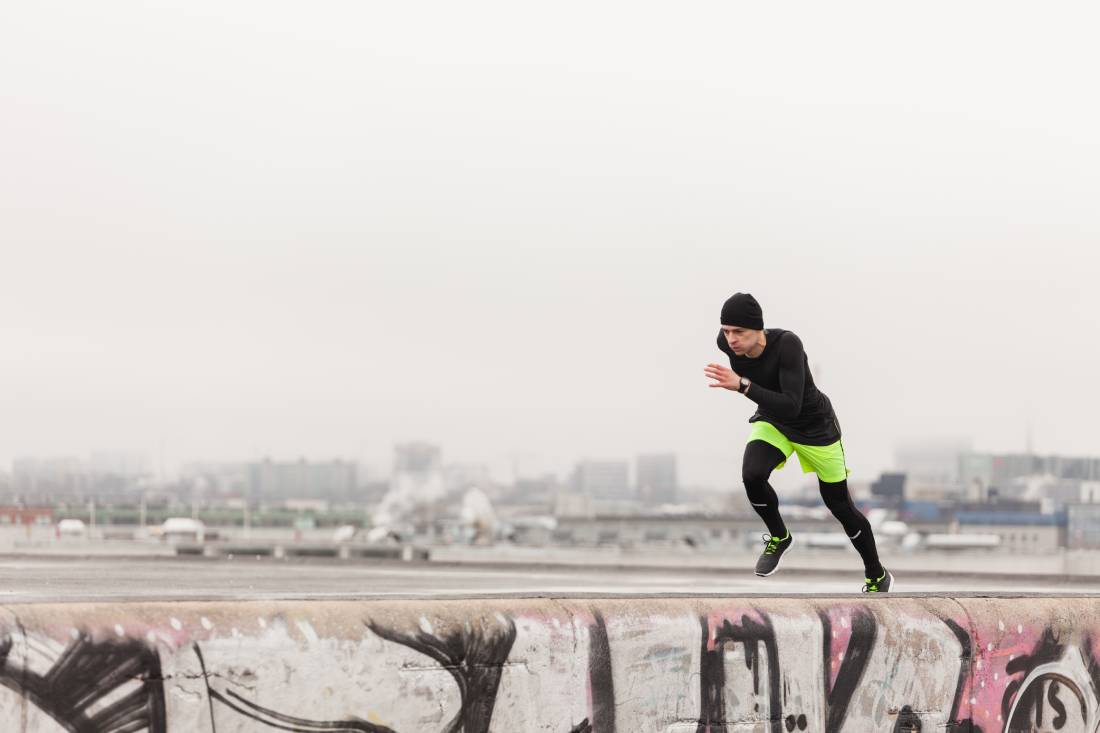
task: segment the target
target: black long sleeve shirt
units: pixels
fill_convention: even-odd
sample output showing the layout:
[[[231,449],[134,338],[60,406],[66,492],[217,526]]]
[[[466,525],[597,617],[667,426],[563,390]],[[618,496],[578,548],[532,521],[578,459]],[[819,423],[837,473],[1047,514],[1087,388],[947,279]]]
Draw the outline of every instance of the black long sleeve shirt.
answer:
[[[841,438],[840,426],[828,397],[815,386],[801,340],[791,331],[773,328],[765,330],[766,344],[762,353],[754,358],[734,354],[729,348],[725,335],[719,330],[717,341],[718,348],[729,357],[730,365],[734,372],[749,379],[751,383],[746,396],[758,404],[757,412],[749,419],[749,423],[762,420],[771,423],[793,443],[818,446],[832,444]]]

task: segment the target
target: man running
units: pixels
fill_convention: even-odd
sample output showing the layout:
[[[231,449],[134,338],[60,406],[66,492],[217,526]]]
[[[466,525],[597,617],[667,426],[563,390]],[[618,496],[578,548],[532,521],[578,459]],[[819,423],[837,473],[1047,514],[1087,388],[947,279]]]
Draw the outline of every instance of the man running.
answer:
[[[816,473],[822,498],[862,558],[865,569],[864,592],[890,592],[894,576],[880,564],[870,523],[852,502],[846,479],[851,472],[846,466],[839,424],[828,397],[815,386],[801,340],[793,332],[776,328],[765,329],[760,305],[750,293],[735,293],[722,306],[717,347],[729,357],[731,369],[711,362],[704,369],[706,376],[716,381],[709,385],[739,392],[757,404],[743,459],[743,479],[750,502],[771,533],[764,535],[766,545],[755,567],[756,574],[763,577],[773,574],[794,540],[779,513],[777,496],[768,481],[772,471],[783,467],[792,452],[796,453],[804,473]]]

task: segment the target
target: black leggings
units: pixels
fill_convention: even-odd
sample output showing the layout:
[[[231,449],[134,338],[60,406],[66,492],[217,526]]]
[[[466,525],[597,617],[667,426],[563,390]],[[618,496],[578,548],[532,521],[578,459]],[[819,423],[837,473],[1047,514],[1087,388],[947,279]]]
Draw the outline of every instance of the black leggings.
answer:
[[[778,448],[762,440],[752,440],[747,443],[744,454],[742,474],[748,498],[754,509],[765,523],[772,536],[782,538],[787,536],[787,529],[779,512],[777,495],[769,483],[770,473],[786,458]],[[840,523],[864,562],[866,577],[876,579],[882,575],[883,570],[878,557],[872,530],[868,521],[852,501],[846,480],[831,483],[819,480],[819,490],[825,504]]]

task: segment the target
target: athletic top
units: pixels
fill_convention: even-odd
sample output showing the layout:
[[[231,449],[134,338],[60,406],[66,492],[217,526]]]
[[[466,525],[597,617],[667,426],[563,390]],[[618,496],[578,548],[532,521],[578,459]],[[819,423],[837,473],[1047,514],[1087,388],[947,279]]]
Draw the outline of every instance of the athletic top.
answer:
[[[758,409],[748,422],[763,421],[771,423],[793,443],[818,446],[830,445],[841,438],[840,427],[829,398],[816,387],[808,366],[808,360],[799,337],[791,331],[773,328],[765,330],[766,344],[762,353],[756,358],[733,354],[729,347],[725,336],[720,329],[717,340],[718,349],[728,355],[732,371],[752,381],[746,396],[758,404]]]

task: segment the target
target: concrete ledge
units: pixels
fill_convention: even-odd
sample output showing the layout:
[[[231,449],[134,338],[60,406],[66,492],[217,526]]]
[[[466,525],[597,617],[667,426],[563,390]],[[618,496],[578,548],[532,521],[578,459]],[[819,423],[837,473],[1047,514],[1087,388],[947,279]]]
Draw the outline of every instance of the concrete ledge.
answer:
[[[213,543],[180,543],[175,546],[175,555],[181,556],[228,557],[244,556],[281,558],[304,557],[329,558],[342,560],[355,559],[382,559],[427,561],[431,552],[426,548],[411,545],[399,546],[380,546],[326,543],[229,543],[217,542]]]
[[[168,602],[117,604],[17,604],[5,606],[0,621],[0,730],[27,733],[42,731],[371,731],[544,731],[558,733],[613,731],[680,733],[752,731],[1095,731],[1100,723],[1100,601],[1090,597],[923,596],[833,597],[533,598],[403,601]]]

